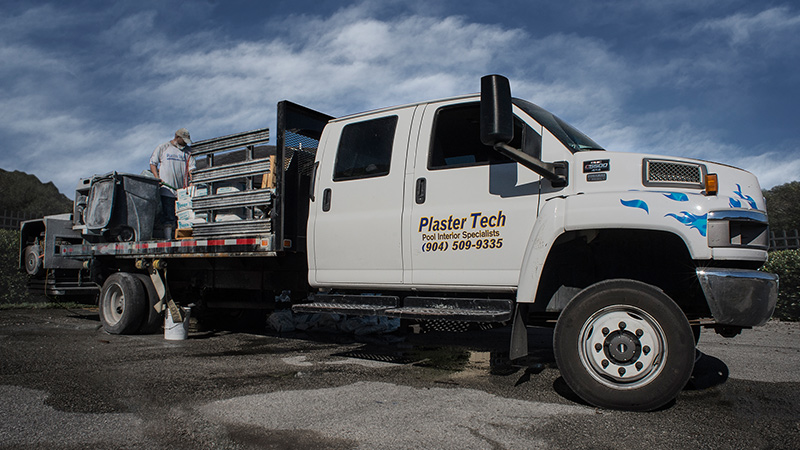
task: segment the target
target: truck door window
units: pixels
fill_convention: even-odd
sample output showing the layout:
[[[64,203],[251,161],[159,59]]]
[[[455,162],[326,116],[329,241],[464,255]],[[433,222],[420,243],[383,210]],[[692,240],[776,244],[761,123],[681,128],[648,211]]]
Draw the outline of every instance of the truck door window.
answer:
[[[490,147],[485,145],[480,141],[480,107],[478,102],[465,105],[441,108],[436,114],[431,150],[429,155],[428,168],[432,170],[439,169],[513,162]],[[532,156],[539,157],[541,150],[541,135],[515,117],[514,138],[509,145],[521,149]]]
[[[392,149],[398,117],[391,116],[347,125],[342,131],[334,166],[333,181],[340,181],[376,177],[387,175],[390,170],[390,162]]]

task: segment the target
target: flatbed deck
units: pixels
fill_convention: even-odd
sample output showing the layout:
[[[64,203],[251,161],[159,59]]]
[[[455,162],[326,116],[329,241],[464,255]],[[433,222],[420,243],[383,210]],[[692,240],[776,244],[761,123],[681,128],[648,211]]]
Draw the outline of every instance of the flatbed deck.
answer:
[[[167,257],[172,258],[197,257],[273,257],[277,255],[274,249],[272,236],[262,237],[226,239],[189,239],[162,241],[130,242],[65,245],[61,246],[60,256],[75,259],[109,256],[124,258],[138,258]]]

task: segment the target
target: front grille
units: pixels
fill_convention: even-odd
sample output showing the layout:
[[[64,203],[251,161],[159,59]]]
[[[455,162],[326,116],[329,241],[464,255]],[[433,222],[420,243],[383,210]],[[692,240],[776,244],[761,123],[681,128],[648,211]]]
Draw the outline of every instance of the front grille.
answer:
[[[644,160],[644,184],[649,186],[652,185],[673,185],[703,187],[703,177],[704,167],[699,164],[685,163],[672,161],[654,160]]]

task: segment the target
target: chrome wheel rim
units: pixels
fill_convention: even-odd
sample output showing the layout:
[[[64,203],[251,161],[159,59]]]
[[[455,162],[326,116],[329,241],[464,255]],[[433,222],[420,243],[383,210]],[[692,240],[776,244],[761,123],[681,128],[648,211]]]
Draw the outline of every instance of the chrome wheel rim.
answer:
[[[617,389],[630,389],[640,387],[653,381],[662,371],[667,355],[666,337],[664,331],[655,319],[642,309],[628,305],[612,305],[598,311],[587,319],[580,331],[579,354],[581,362],[588,372],[597,380],[607,386]]]
[[[104,301],[104,315],[106,322],[112,325],[118,323],[123,315],[125,307],[124,300],[124,295],[120,286],[113,285],[106,293]]]

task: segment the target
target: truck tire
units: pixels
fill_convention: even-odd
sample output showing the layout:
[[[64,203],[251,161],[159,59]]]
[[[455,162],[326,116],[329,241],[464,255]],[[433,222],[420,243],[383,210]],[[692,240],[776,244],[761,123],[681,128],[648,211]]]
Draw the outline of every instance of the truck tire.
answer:
[[[650,411],[660,408],[676,398],[691,376],[695,359],[695,344],[693,332],[683,312],[669,297],[656,287],[638,281],[618,279],[600,282],[581,291],[563,310],[554,330],[554,350],[556,362],[567,385],[583,400],[598,407],[634,411]]]
[[[107,278],[102,287],[99,304],[99,313],[103,329],[110,334],[135,334],[144,320],[146,302],[144,288],[141,282],[132,274],[120,272],[113,274]]]
[[[38,244],[25,246],[24,253],[24,260],[26,272],[31,276],[37,277],[41,273],[42,265],[42,258],[41,249]]]
[[[141,283],[144,289],[146,301],[145,302],[146,313],[137,333],[142,334],[152,334],[161,331],[164,319],[162,313],[156,311],[154,307],[159,301],[159,297],[153,284],[148,275],[140,274],[133,274]]]

